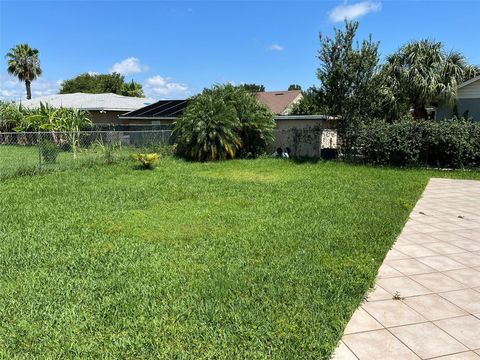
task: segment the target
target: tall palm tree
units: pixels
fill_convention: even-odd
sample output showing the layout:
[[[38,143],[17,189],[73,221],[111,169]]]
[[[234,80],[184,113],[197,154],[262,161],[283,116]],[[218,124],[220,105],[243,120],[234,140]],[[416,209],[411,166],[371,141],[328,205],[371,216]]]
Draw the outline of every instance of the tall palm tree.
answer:
[[[7,69],[8,73],[17,77],[20,81],[24,81],[26,87],[27,99],[31,99],[31,81],[35,80],[41,75],[42,71],[40,67],[40,61],[38,56],[39,52],[37,49],[32,48],[27,44],[19,44],[10,50],[6,55],[8,68]]]
[[[468,64],[464,56],[456,51],[446,52],[442,43],[429,40],[411,41],[388,57],[384,69],[389,84],[396,96],[397,101],[406,101],[413,109],[414,118],[427,118],[427,106],[436,105],[440,102],[447,102],[452,103],[456,99],[458,85],[476,75],[478,69]]]

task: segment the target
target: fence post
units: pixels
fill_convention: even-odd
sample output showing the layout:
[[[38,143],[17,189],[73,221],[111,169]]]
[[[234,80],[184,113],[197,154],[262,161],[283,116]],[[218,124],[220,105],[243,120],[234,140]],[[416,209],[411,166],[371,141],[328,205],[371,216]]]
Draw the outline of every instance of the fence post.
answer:
[[[39,130],[37,133],[37,145],[38,149],[39,163],[39,172],[41,172],[42,168],[42,159],[41,142],[41,133]]]

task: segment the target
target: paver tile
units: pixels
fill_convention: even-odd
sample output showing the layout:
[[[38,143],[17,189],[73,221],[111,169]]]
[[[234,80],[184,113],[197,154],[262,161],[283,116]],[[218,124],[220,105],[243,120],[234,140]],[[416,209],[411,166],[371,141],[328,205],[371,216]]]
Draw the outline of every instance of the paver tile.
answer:
[[[393,260],[410,258],[411,257],[407,255],[400,252],[400,251],[393,249],[391,249],[388,253],[385,258],[385,261]]]
[[[463,269],[455,270],[445,272],[446,275],[464,284],[469,287],[473,288],[474,287],[480,286],[480,271],[476,270],[472,268],[467,268]]]
[[[377,282],[381,287],[393,295],[398,294],[402,297],[421,295],[433,292],[410,278],[406,276],[401,277],[397,277],[385,279],[378,279]]]
[[[343,334],[348,334],[366,331],[381,329],[384,327],[379,323],[369,314],[361,307],[355,311],[346,328]]]
[[[472,314],[480,314],[480,292],[476,291],[473,289],[466,289],[462,290],[454,291],[449,292],[441,293],[439,295],[454,304],[468,312]]]
[[[384,301],[368,302],[363,304],[363,308],[381,324],[385,327],[399,326],[417,323],[426,321],[426,319],[418,313],[399,300],[382,300]]]
[[[415,360],[420,359],[419,357],[403,344],[389,332],[386,330],[375,330],[375,331],[352,334],[344,336],[343,342],[349,347],[359,360],[386,360],[390,359]]]
[[[466,288],[467,286],[455,280],[440,272],[425,274],[416,275],[412,275],[411,278],[425,287],[435,292],[444,292],[458,290]]]
[[[388,265],[393,268],[405,275],[411,275],[428,273],[435,272],[436,270],[428,266],[417,260],[412,258],[413,259],[407,259],[393,260],[388,262]]]
[[[402,276],[402,273],[388,265],[384,263],[379,269],[378,274],[378,278],[388,278],[393,277]]]
[[[377,284],[372,291],[367,295],[367,301],[370,302],[383,300],[392,299],[392,295],[388,292],[379,286]]]
[[[358,360],[358,359],[343,342],[341,340],[337,348],[334,353],[333,358],[332,356],[331,360]]]
[[[454,270],[464,268],[466,266],[453,260],[448,257],[443,255],[438,256],[426,257],[418,258],[418,260],[427,265],[439,271],[443,271]]]
[[[472,351],[468,351],[466,352],[459,353],[452,355],[444,356],[436,358],[434,359],[437,360],[480,360],[480,356],[474,352]]]
[[[405,237],[404,238],[413,243],[420,244],[435,242],[436,242],[439,240],[427,234],[411,234],[409,235],[405,235]]]
[[[469,316],[459,317],[441,320],[434,322],[436,325],[455,338],[471,350],[480,349],[480,319],[470,315]]]
[[[472,252],[480,251],[480,242],[478,241],[471,240],[467,239],[463,240],[459,240],[454,242],[453,244],[458,247],[462,248],[468,251],[474,251]]]
[[[468,252],[462,252],[464,253],[453,254],[449,255],[449,257],[458,262],[470,267],[473,267],[480,266],[480,254],[476,253]]]
[[[423,359],[453,354],[469,350],[465,346],[448,334],[433,324],[431,323],[423,323],[421,324],[417,324],[398,327],[390,329],[392,333],[419,356]]]
[[[437,253],[442,255],[460,253],[464,252],[465,250],[461,248],[457,247],[452,244],[445,242],[434,242],[436,243],[431,243],[423,244],[423,246]]]
[[[395,249],[411,257],[418,257],[433,256],[438,255],[438,253],[434,251],[430,250],[422,245],[415,244],[413,245],[401,245],[395,246]]]
[[[426,295],[406,298],[403,302],[406,304],[424,317],[430,321],[438,320],[452,317],[468,315],[468,313],[445,299],[436,294],[432,294]]]

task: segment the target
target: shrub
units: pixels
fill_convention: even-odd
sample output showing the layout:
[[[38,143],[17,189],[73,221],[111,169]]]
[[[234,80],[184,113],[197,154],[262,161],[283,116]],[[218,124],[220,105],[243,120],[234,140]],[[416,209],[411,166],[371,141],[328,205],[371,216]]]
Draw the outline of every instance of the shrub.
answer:
[[[55,163],[58,155],[60,153],[60,149],[58,145],[51,141],[45,140],[40,143],[40,151],[44,162],[47,163]]]
[[[238,156],[247,157],[255,157],[265,152],[269,143],[273,141],[273,132],[275,125],[273,116],[267,108],[259,103],[253,95],[243,88],[230,85],[217,85],[210,89],[205,89],[202,94],[194,98],[183,114],[176,123],[173,132],[173,138],[175,142],[177,154],[188,159],[203,161],[232,159]]]
[[[133,157],[134,159],[139,161],[143,169],[153,169],[158,163],[159,158],[160,158],[159,154],[155,153],[144,154],[140,153],[138,154],[134,154]]]
[[[463,119],[454,119],[436,122],[420,120],[406,119],[393,123],[377,120],[361,124],[358,129],[358,137],[356,141],[356,148],[359,155],[365,162],[377,164],[400,166],[412,166],[424,165],[438,167],[458,168],[465,167],[480,167],[480,125]]]

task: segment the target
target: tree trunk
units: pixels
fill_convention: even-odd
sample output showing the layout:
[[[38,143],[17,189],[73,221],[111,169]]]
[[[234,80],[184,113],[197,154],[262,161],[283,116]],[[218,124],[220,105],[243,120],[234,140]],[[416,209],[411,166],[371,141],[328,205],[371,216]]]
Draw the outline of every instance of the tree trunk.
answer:
[[[27,96],[27,100],[30,100],[31,98],[31,82],[28,80],[26,80],[25,83]]]

